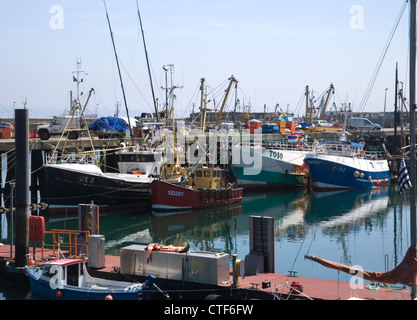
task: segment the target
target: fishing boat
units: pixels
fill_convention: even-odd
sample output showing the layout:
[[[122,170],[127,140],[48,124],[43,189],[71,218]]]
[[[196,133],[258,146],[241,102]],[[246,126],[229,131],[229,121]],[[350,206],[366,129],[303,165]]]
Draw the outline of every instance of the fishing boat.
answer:
[[[155,131],[155,136],[152,141],[147,135],[147,142],[141,145],[131,146],[126,146],[124,142],[121,145],[121,150],[116,151],[115,154],[117,158],[117,165],[120,173],[129,174],[141,175],[145,177],[153,178],[157,177],[166,180],[178,180],[180,177],[181,162],[183,162],[184,150],[180,145],[175,145],[172,139],[166,139],[166,136],[174,137],[173,133],[166,129]],[[162,142],[159,140],[165,140]]]
[[[45,162],[42,167],[43,186],[41,190],[41,198],[51,206],[76,206],[80,203],[88,203],[92,201],[96,204],[101,206],[149,204],[150,199],[150,192],[149,185],[153,178],[149,175],[121,172],[116,173],[103,171],[97,155],[101,150],[95,149],[92,136],[84,113],[90,99],[91,92],[83,106],[80,101],[79,83],[83,82],[77,75],[77,89],[76,98],[70,101],[70,112],[69,119],[53,151],[45,156]],[[89,140],[90,151],[80,152],[70,151],[67,145],[71,133],[79,137],[81,129],[73,129],[70,123],[76,123],[74,119],[78,119],[82,132],[86,134]],[[153,169],[154,163],[149,164]]]
[[[149,187],[151,182],[154,178],[139,174],[128,174],[103,172],[95,160],[87,155],[83,155],[79,157],[75,155],[69,155],[58,161],[51,160],[46,162],[42,168],[44,176],[45,186],[43,197],[46,202],[51,205],[77,205],[80,203],[89,203],[92,201],[97,204],[102,206],[123,205],[146,203],[150,201],[150,191]]]
[[[51,156],[47,159],[43,167],[46,189],[43,196],[48,204],[57,205],[76,205],[81,202],[88,203],[93,200],[95,204],[102,206],[127,205],[146,205],[150,203],[150,184],[158,173],[157,165],[161,160],[156,153],[135,154],[122,151],[119,157],[123,158],[119,161],[120,173],[103,172],[100,167],[100,163],[97,158],[95,149],[87,125],[85,125],[86,131],[90,139],[91,152],[78,155],[70,153],[65,150],[66,142],[63,148],[59,147],[62,142],[66,129]],[[125,93],[109,18],[105,6],[108,23],[121,84],[125,107],[128,127],[133,129],[126,101]],[[79,100],[79,94],[77,85],[77,99],[71,102],[70,108],[72,118],[77,111],[83,117],[88,100],[82,109]],[[132,168],[129,157],[138,156],[148,160],[152,157],[152,161],[138,161],[142,164],[148,165],[148,169],[136,164]],[[133,135],[130,135],[132,147],[134,144]],[[59,158],[55,155],[62,154]]]
[[[411,147],[410,158],[410,174],[409,176],[403,160],[399,171],[406,180],[399,179],[399,193],[403,192],[401,185],[407,181],[409,191],[410,205],[410,245],[405,254],[403,259],[396,267],[389,271],[383,272],[365,271],[360,268],[345,265],[314,256],[305,254],[305,258],[311,260],[329,268],[344,272],[374,283],[393,284],[400,284],[411,287],[410,299],[415,301],[417,293],[417,249],[416,210],[416,195],[415,191],[416,185],[416,159],[415,112],[415,108],[413,107],[410,112],[410,142]],[[411,63],[409,68],[410,78],[410,105],[414,106],[416,99],[415,93],[416,75],[416,29],[417,24],[416,11],[417,4],[415,0],[410,1],[410,18],[409,22],[410,26],[409,42],[410,58]],[[403,4],[403,8],[409,4],[407,2]]]
[[[339,141],[329,141],[323,142],[315,149],[315,153],[305,155],[304,162],[308,168],[311,184],[314,189],[329,190],[345,189],[366,188],[389,185],[391,181],[391,174],[388,160],[386,154],[373,152],[370,154],[364,151],[364,144],[357,142],[352,142],[342,139]]]
[[[49,299],[70,300],[150,300],[153,294],[158,294],[159,298],[167,298],[166,294],[155,285],[155,276],[149,275],[144,283],[118,281],[92,277],[88,272],[86,264],[89,259],[63,259],[48,261],[44,265],[40,266],[30,263],[25,267],[25,271],[29,279],[31,291],[36,294]]]
[[[227,183],[227,170],[219,168],[207,167],[199,165],[190,169],[186,169],[188,174],[179,184],[161,180],[155,180],[150,184],[151,194],[152,210],[157,212],[160,211],[173,211],[220,206],[228,204],[240,202],[242,198],[243,188],[237,188],[231,183]]]
[[[120,173],[140,175],[147,177],[154,176],[158,176],[161,174],[162,158],[162,151],[153,149],[131,148],[124,148],[121,150],[116,152],[118,168]]]
[[[305,141],[303,136],[295,134],[288,136],[286,140],[278,141],[275,140],[265,141],[262,146],[253,147],[244,145],[238,146],[234,146],[233,156],[237,155],[238,160],[232,160],[231,170],[236,178],[237,185],[246,189],[254,189],[259,187],[282,188],[292,187],[295,188],[302,187],[307,185],[307,178],[303,161],[305,156],[312,151],[312,146]],[[259,166],[257,163],[257,157],[259,157]]]

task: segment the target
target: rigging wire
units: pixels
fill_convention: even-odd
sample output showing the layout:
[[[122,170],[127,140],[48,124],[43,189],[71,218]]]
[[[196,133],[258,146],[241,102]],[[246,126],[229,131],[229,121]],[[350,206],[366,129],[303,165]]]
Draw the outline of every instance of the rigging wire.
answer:
[[[309,255],[310,251],[310,250],[315,239],[318,228],[318,224],[316,224],[314,230],[313,234],[312,239],[308,248],[306,255]]]
[[[394,26],[389,36],[385,46],[376,66],[369,83],[367,88],[366,88],[364,96],[361,101],[358,112],[362,112],[364,109],[366,105],[381,68],[386,55],[399,24],[406,8],[408,4],[408,0],[406,0],[403,4],[403,5],[397,18],[394,24]]]
[[[301,104],[305,95],[305,91],[303,91],[297,105],[295,110],[294,113],[296,116],[297,112],[302,112],[298,110],[300,109],[298,108],[301,108]]]
[[[143,93],[142,93],[137,85],[124,65],[122,61],[120,61],[120,63],[127,74],[129,78],[132,82],[134,86],[138,91],[139,93],[142,97],[147,105],[152,109],[153,109],[152,106],[147,100]]]
[[[182,117],[185,117],[185,114],[192,104],[194,101],[194,105],[196,105],[197,93],[200,87],[200,84],[198,84],[195,89],[193,94],[189,101],[188,105],[186,107],[183,112]],[[194,121],[193,119],[192,123]]]

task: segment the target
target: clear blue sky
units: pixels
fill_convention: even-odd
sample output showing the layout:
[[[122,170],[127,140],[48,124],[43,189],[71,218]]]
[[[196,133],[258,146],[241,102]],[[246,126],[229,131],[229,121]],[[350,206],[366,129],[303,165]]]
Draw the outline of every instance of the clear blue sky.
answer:
[[[271,112],[277,103],[285,110],[303,115],[305,102],[301,100],[307,84],[319,96],[333,83],[336,89],[335,101],[338,106],[346,101],[352,103],[354,110],[358,108],[402,6],[405,0],[306,0],[294,1],[272,0],[218,0],[206,1],[184,0],[139,0],[139,4],[153,76],[155,92],[161,104],[166,97],[160,88],[165,85],[165,74],[162,65],[175,64],[174,84],[184,87],[176,90],[175,112],[177,117],[188,115],[194,102],[199,107],[198,89],[201,78],[205,78],[210,90],[214,90],[232,75],[238,80],[238,97],[242,104],[252,104],[252,110],[263,111],[265,103]],[[0,117],[13,116],[13,107],[22,108],[22,100],[26,99],[30,117],[47,117],[61,114],[68,110],[70,90],[75,91],[71,74],[75,70],[77,57],[81,58],[81,69],[88,73],[82,88],[85,99],[90,88],[95,88],[95,93],[88,106],[88,112],[97,112],[102,116],[114,115],[116,102],[120,101],[123,116],[124,105],[104,7],[103,0],[38,0],[3,0],[0,4]],[[135,0],[106,0],[107,7],[121,64],[130,115],[134,116],[144,112],[152,112],[152,98]],[[384,111],[385,88],[388,88],[387,111],[393,111],[394,99],[395,63],[399,63],[400,80],[407,84],[408,28],[409,8],[407,8],[395,35],[364,111]],[[222,96],[218,94],[216,103],[220,104]],[[53,11],[54,6],[59,6],[61,11]]]

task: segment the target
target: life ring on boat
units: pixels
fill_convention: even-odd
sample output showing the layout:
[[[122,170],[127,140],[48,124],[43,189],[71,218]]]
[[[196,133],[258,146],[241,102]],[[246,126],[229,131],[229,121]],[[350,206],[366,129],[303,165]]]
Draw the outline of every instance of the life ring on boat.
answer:
[[[221,177],[220,181],[220,185],[223,187],[227,186],[226,185],[226,178],[225,177]]]

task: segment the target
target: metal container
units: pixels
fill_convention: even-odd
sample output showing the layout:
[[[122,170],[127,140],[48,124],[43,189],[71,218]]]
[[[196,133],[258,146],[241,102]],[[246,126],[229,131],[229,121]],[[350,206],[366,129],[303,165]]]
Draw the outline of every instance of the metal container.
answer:
[[[95,268],[101,268],[105,267],[105,237],[102,235],[92,235],[88,236],[88,264],[87,262],[88,267]]]
[[[152,251],[151,258],[147,262],[147,255],[146,246],[140,245],[131,245],[120,249],[121,274],[147,276],[151,274],[159,278],[175,280],[182,280],[191,282],[218,285],[222,282],[230,280],[229,263],[229,255],[221,253],[195,251],[191,251],[184,253],[156,251]]]

